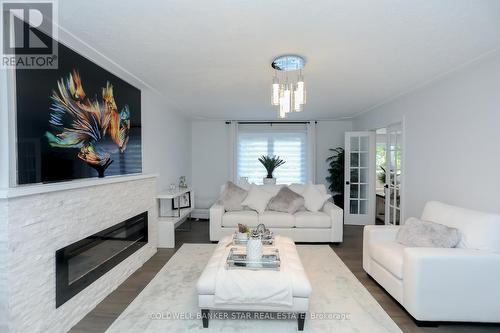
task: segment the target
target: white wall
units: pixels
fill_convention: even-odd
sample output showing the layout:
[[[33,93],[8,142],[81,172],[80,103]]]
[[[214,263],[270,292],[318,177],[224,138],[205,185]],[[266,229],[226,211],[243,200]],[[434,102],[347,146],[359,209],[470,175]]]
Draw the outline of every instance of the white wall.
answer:
[[[378,128],[404,119],[405,144],[404,148],[405,178],[405,216],[420,216],[424,203],[429,200],[439,200],[447,203],[489,212],[500,213],[500,55],[498,51],[418,90],[360,116],[354,119],[354,128],[361,130]]]
[[[167,96],[160,95],[144,82],[105,56],[99,53],[70,33],[64,30],[59,30],[59,38],[62,42],[107,70],[118,76],[141,90],[142,138],[143,160],[143,173],[158,173],[158,189],[166,188],[172,182],[177,184],[180,176],[184,175],[190,178],[191,137],[189,120],[178,112],[176,107],[169,103]],[[6,119],[7,115],[6,102],[7,88],[4,70],[0,74],[0,189],[9,187],[8,152],[8,148],[14,148],[14,143],[11,138],[9,145],[7,127],[11,134],[14,128],[8,128]],[[11,117],[15,114],[15,110],[8,110]]]
[[[196,212],[195,216],[206,217],[206,211],[216,200],[219,194],[220,186],[230,179],[230,126],[225,124],[225,121],[221,121],[193,120],[191,129],[192,135],[192,182],[195,193]],[[328,149],[340,146],[344,147],[344,132],[352,129],[352,123],[349,121],[318,121],[316,129],[316,182],[326,184],[325,178],[327,174],[327,165],[325,161],[329,154]]]
[[[316,127],[316,183],[323,183],[328,188],[329,185],[325,179],[328,175],[328,166],[326,159],[333,154],[328,150],[331,148],[344,147],[344,133],[352,130],[352,121],[318,121]]]
[[[189,182],[191,178],[191,129],[190,120],[183,116],[166,108],[162,100],[159,99],[157,95],[149,90],[142,90],[142,112],[143,172],[159,174],[157,183],[159,190],[166,189],[170,183],[178,184],[180,176],[186,176]]]
[[[206,211],[215,201],[219,194],[220,186],[230,179],[230,126],[225,124],[225,121],[211,121],[193,120],[191,124],[192,142],[192,185],[195,195],[195,203],[197,211],[195,216],[206,217]]]

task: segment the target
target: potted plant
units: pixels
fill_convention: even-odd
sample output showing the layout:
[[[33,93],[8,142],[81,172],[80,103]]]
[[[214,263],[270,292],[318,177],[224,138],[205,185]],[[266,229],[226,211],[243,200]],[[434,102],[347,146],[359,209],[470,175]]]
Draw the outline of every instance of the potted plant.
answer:
[[[276,180],[277,179],[273,178],[273,173],[276,168],[284,164],[285,162],[278,156],[266,156],[264,155],[257,159],[262,163],[262,164],[265,168],[267,172],[267,177],[263,179],[263,183],[266,184],[276,184]]]
[[[334,204],[342,208],[343,208],[344,204],[344,175],[345,152],[342,147],[338,147],[333,149],[328,149],[334,154],[327,158],[326,162],[330,164],[328,169],[329,175],[326,179],[330,184],[329,189],[333,196]]]
[[[378,167],[383,171],[380,171],[377,175],[378,180],[381,184],[385,184],[386,182],[386,171],[384,167],[380,166]]]
[[[387,172],[385,168],[381,166],[379,166],[379,167],[382,171],[378,173],[377,177],[379,182],[382,184],[386,184]],[[391,177],[390,185],[394,185],[395,183],[395,179],[400,178],[398,177],[402,174],[401,173],[400,171],[396,173],[392,170],[389,170],[389,173]]]

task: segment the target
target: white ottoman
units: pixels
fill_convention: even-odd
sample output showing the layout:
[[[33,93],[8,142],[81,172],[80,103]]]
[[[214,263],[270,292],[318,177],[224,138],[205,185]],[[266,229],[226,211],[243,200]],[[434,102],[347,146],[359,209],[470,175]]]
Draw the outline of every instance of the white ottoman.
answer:
[[[267,304],[260,302],[254,304],[244,303],[239,304],[234,302],[226,304],[222,304],[216,301],[215,291],[217,278],[221,278],[220,274],[226,274],[227,271],[220,265],[224,265],[231,246],[227,246],[233,239],[229,236],[220,240],[217,247],[201,275],[198,281],[197,286],[198,297],[203,319],[203,327],[208,327],[209,310],[244,311],[292,313],[296,314],[298,321],[298,329],[302,331],[304,326],[304,322],[309,305],[309,299],[312,289],[297,252],[294,242],[288,238],[277,236],[275,241],[276,245],[280,250],[280,256],[282,269],[286,268],[284,272],[289,280],[291,286],[292,300],[290,305]],[[265,279],[267,284],[271,281],[276,281],[276,274],[280,274],[280,272],[272,271],[259,271],[258,279]]]

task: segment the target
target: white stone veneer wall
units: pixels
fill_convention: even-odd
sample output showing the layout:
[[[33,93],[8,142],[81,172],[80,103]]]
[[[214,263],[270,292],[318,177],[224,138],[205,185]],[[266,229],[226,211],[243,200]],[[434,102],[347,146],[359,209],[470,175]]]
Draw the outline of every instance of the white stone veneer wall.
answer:
[[[0,198],[0,332],[8,332],[7,309],[7,273],[6,267],[7,259],[6,261],[7,251],[7,201]]]
[[[157,236],[157,229],[155,197],[156,193],[156,178],[146,178],[137,180],[106,184],[8,199],[7,219],[8,237],[7,247],[1,248],[2,242],[0,238],[0,256],[6,259],[7,277],[3,276],[2,281],[7,281],[7,285],[0,284],[0,296],[7,294],[8,310],[6,316],[10,329],[0,326],[0,331],[17,332],[49,332],[54,333],[67,331],[82,318],[156,252]],[[55,252],[59,249],[136,215],[148,210],[149,230],[148,243],[99,279],[58,308],[55,307]],[[0,198],[0,218],[5,210],[1,208],[2,202]],[[0,230],[0,235],[6,234]]]

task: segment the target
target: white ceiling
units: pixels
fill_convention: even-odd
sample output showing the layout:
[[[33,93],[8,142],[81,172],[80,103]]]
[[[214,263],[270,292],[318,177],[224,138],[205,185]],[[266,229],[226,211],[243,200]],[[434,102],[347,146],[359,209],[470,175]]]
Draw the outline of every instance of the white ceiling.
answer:
[[[291,119],[332,119],[351,116],[385,102],[500,46],[500,0],[421,0],[417,1],[363,0],[314,0],[209,0],[130,1],[118,0],[59,0],[59,24],[153,87],[182,112],[191,117],[225,119],[276,119],[275,109],[270,104],[270,86],[273,72],[270,63],[275,56],[287,53],[301,54],[306,58],[305,78],[308,91],[308,101],[304,113],[292,115]]]

